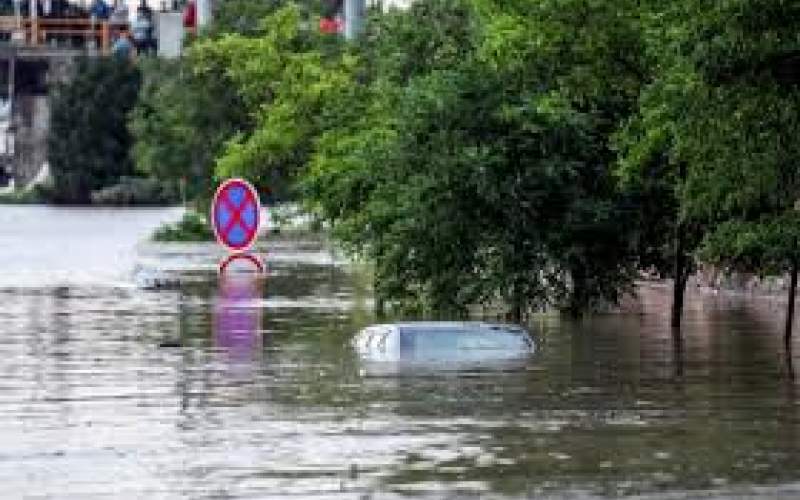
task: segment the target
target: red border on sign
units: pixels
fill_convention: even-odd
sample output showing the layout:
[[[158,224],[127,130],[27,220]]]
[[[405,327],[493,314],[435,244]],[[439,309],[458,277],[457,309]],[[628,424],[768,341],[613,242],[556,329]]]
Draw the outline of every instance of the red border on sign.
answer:
[[[220,275],[224,274],[229,264],[237,260],[246,260],[252,263],[258,271],[259,274],[264,274],[265,270],[265,266],[263,260],[257,255],[246,253],[234,253],[221,261],[218,267],[218,271]]]
[[[248,181],[238,178],[234,178],[227,180],[218,186],[212,199],[211,210],[211,224],[216,238],[219,243],[230,251],[239,252],[246,251],[254,243],[257,238],[261,220],[261,205],[257,190]],[[247,191],[248,195],[253,201],[255,205],[255,227],[252,231],[248,231],[248,237],[244,243],[240,245],[230,245],[220,234],[220,228],[217,227],[217,222],[216,213],[220,194],[229,188],[237,185],[243,187]]]

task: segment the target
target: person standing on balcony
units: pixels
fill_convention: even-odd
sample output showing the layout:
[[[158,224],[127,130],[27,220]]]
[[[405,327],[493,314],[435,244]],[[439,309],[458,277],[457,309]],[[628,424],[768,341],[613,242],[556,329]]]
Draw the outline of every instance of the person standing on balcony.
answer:
[[[137,8],[136,16],[131,24],[131,28],[133,35],[134,44],[139,54],[144,54],[149,52],[153,45],[152,40],[153,28],[152,11],[143,0]]]
[[[130,40],[130,34],[126,31],[122,31],[112,46],[111,51],[113,56],[122,60],[130,60],[132,59],[134,47]]]
[[[114,8],[110,16],[110,22],[115,25],[126,25],[129,20],[129,12],[127,4],[124,0],[117,0]]]
[[[94,0],[90,10],[90,17],[93,21],[93,25],[96,20],[107,20],[110,13],[110,9],[107,3],[103,0]]]

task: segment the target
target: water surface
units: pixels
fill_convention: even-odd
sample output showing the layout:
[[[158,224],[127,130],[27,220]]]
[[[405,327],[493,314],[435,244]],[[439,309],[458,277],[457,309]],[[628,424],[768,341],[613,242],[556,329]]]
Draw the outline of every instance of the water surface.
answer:
[[[781,304],[744,296],[728,298],[691,292],[684,341],[675,343],[666,325],[667,289],[645,288],[632,312],[599,316],[575,325],[544,315],[530,325],[542,347],[535,356],[514,366],[376,374],[358,362],[347,343],[357,329],[373,321],[368,286],[318,238],[272,237],[258,249],[269,264],[266,280],[220,283],[215,267],[223,253],[213,245],[159,245],[140,241],[158,222],[175,217],[175,210],[113,210],[0,207],[0,302],[0,498],[386,498],[412,496],[435,498],[577,498],[627,495],[660,498],[794,497],[800,494],[800,405],[780,343]],[[137,290],[130,275],[136,266],[176,274],[183,284],[162,290]]]

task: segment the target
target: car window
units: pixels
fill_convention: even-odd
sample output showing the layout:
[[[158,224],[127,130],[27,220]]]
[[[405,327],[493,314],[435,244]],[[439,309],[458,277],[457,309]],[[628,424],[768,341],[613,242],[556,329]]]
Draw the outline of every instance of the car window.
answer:
[[[496,331],[468,331],[456,329],[421,329],[417,330],[401,330],[400,341],[401,352],[408,352],[412,351],[421,352],[440,350],[467,349],[518,349],[521,343],[517,335]]]

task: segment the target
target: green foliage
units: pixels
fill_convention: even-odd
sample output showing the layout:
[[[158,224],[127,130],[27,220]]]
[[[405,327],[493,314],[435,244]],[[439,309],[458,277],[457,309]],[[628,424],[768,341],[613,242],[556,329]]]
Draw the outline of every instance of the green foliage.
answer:
[[[220,154],[227,140],[235,133],[250,126],[245,108],[221,68],[209,64],[198,70],[190,52],[189,56],[177,61],[149,58],[141,62],[143,81],[138,101],[131,115],[130,126],[135,139],[133,154],[138,171],[169,183],[185,181],[187,197],[208,200],[213,190],[213,168],[216,157]]]
[[[257,1],[249,0],[232,0],[219,5],[210,28],[191,43],[181,60],[146,59],[141,61],[143,83],[138,102],[131,118],[131,128],[136,140],[133,150],[137,168],[141,172],[167,182],[185,182],[187,196],[198,210],[205,212],[216,184],[214,168],[219,158],[223,156],[229,142],[233,144],[252,133],[263,95],[257,95],[261,88],[254,89],[255,96],[246,93],[238,84],[246,84],[240,73],[231,71],[226,47],[236,46],[231,37],[240,40],[262,36],[273,28],[269,18],[287,2],[280,0]],[[285,181],[277,175],[267,176],[269,182],[264,182],[274,197],[286,197]],[[308,16],[318,8],[316,1],[304,2],[303,15]],[[251,65],[259,67],[261,54],[251,53]]]
[[[800,56],[800,40],[796,35],[800,22],[800,8],[783,1],[738,0],[714,2],[684,0],[673,2],[644,2],[641,18],[651,77],[641,93],[638,110],[616,137],[621,156],[618,173],[623,183],[642,206],[637,242],[641,265],[651,265],[664,272],[671,257],[677,286],[683,288],[688,267],[682,263],[690,253],[721,266],[764,273],[792,269],[796,272],[798,256],[794,210],[798,189],[798,87],[800,75],[795,68]],[[792,307],[787,318],[787,340],[791,331]],[[683,293],[674,295],[677,303]]]
[[[520,53],[496,45],[508,24],[491,24],[480,30],[482,20],[467,2],[445,0],[428,2],[381,18],[377,34],[361,45],[361,59],[370,63],[371,84],[350,93],[353,113],[322,135],[305,181],[306,194],[333,224],[335,234],[356,250],[375,260],[379,292],[387,298],[430,306],[437,310],[463,311],[470,304],[500,300],[512,306],[517,313],[545,304],[563,305],[575,313],[586,310],[596,298],[615,300],[631,279],[625,231],[613,230],[626,218],[609,172],[608,123],[585,110],[596,109],[611,117],[623,111],[622,97],[594,98],[605,94],[567,85],[575,67],[562,59],[570,54],[525,54],[530,60],[520,63]],[[546,80],[534,68],[542,68],[564,80]],[[422,51],[433,56],[421,60],[410,55]],[[631,78],[628,72],[617,72],[624,83]],[[519,29],[518,37],[532,36],[527,29]],[[534,22],[519,13],[519,22]],[[608,25],[598,19],[597,30]],[[584,61],[591,58],[578,49]],[[405,47],[417,48],[404,54]]]
[[[9,192],[0,193],[0,205],[17,205],[40,204],[46,202],[49,197],[38,184],[33,189],[21,190],[16,190]]]
[[[219,3],[215,8],[213,20],[207,34],[212,37],[222,36],[226,34],[235,33],[248,36],[261,34],[264,30],[261,20],[275,11],[286,1],[282,0],[264,0],[260,1],[246,0],[228,0]]]
[[[781,264],[786,270],[798,259],[797,220],[797,203],[800,186],[800,143],[797,139],[800,133],[800,89],[784,89],[768,82],[760,82],[757,86],[744,81],[708,89],[704,115],[698,118],[698,127],[706,127],[705,141],[687,141],[687,154],[700,167],[691,170],[687,188],[688,207],[692,212],[711,219],[728,221],[710,234],[703,251],[706,256],[738,265],[747,264],[747,270],[774,270]],[[742,245],[742,241],[756,234],[764,242],[762,246]]]
[[[348,56],[329,57],[318,48],[321,44],[319,33],[302,28],[300,10],[294,5],[289,5],[262,20],[263,26],[268,29],[259,36],[228,35],[216,40],[203,40],[193,46],[201,70],[213,64],[222,64],[228,77],[249,111],[255,124],[254,129],[236,135],[228,142],[224,153],[218,159],[216,172],[219,177],[244,176],[261,185],[272,185],[276,180],[289,178],[304,166],[316,138],[325,125],[335,114],[324,111],[335,104],[353,83],[354,59]]]
[[[640,22],[641,11],[638,2],[623,0],[612,2],[601,0],[546,0],[534,2],[513,2],[485,0],[476,0],[481,7],[486,26],[484,37],[480,47],[480,57],[496,70],[503,72],[521,87],[526,86],[535,92],[540,88],[557,89],[579,110],[591,112],[596,119],[607,120],[606,127],[616,127],[618,120],[628,114],[646,76]]]
[[[56,203],[89,203],[91,191],[115,183],[121,176],[133,174],[133,165],[129,153],[132,143],[132,139],[127,126],[127,115],[135,104],[140,81],[139,72],[126,62],[110,58],[81,59],[77,64],[76,75],[70,82],[56,86],[51,102],[51,121],[48,140],[49,159],[53,178],[53,188],[49,194]]]
[[[226,0],[215,5],[213,21],[205,34],[209,37],[216,38],[229,34],[237,34],[245,36],[259,36],[268,31],[268,25],[262,21],[287,4],[287,0]],[[324,10],[321,0],[299,0],[293,3],[299,7],[304,19],[308,22]]]
[[[698,101],[697,90],[697,75],[682,67],[665,74],[657,74],[651,82],[641,90],[638,100],[638,109],[622,123],[614,137],[614,144],[618,153],[615,173],[636,212],[633,235],[639,267],[657,271],[661,276],[675,277],[675,259],[687,260],[685,272],[690,272],[695,263],[690,258],[701,238],[706,226],[696,217],[692,217],[687,208],[688,200],[684,195],[687,175],[687,159],[683,154],[683,146],[686,136],[697,132],[687,130],[684,121],[693,111]],[[683,240],[680,250],[676,239],[679,235]]]
[[[202,215],[195,212],[187,211],[179,221],[174,224],[168,224],[163,226],[155,231],[152,237],[153,241],[164,242],[201,242],[214,240],[214,234],[206,218]]]
[[[794,262],[800,260],[800,215],[793,210],[780,215],[766,216],[756,221],[745,221],[734,219],[723,222],[707,236],[699,255],[707,262],[740,270],[749,271],[756,270],[765,274],[783,273]]]
[[[798,160],[800,156],[798,101],[797,75],[787,71],[787,64],[800,52],[800,42],[795,35],[800,25],[800,9],[787,3],[744,0],[720,3],[687,0],[654,9],[649,34],[649,50],[658,64],[652,81],[642,93],[639,112],[621,136],[623,154],[622,175],[653,191],[667,193],[678,219],[705,227],[706,239],[700,254],[721,264],[728,260],[739,267],[747,262],[752,270],[773,269],[776,262],[795,254],[791,238],[783,238],[780,228],[790,222],[798,186]],[[783,259],[776,258],[775,248],[758,250],[752,244],[753,235],[776,244],[782,242]]]
[[[307,206],[329,223],[335,236],[355,253],[374,261],[379,295],[406,304],[461,313],[474,303],[501,301],[518,313],[550,303],[579,313],[599,300],[614,300],[631,285],[635,268],[651,268],[684,281],[692,267],[688,259],[699,248],[699,256],[717,263],[772,270],[797,257],[794,215],[798,186],[798,83],[800,9],[783,1],[733,0],[728,2],[603,0],[433,0],[414,2],[408,10],[372,11],[364,36],[355,44],[317,33],[312,2],[267,2],[259,4],[238,0],[242,9],[226,6],[210,36],[193,43],[186,64],[163,82],[146,80],[144,96],[161,114],[155,122],[133,122],[151,148],[157,130],[173,130],[158,148],[136,150],[139,166],[161,177],[186,171],[190,152],[204,151],[195,176],[210,179],[212,162],[216,177],[244,176],[265,187],[296,179]],[[168,152],[168,145],[187,135],[194,141]],[[190,98],[193,92],[225,98],[218,102]],[[210,135],[208,123],[224,125]]]
[[[381,78],[399,85],[405,84],[411,77],[431,71],[452,69],[474,53],[477,20],[468,2],[461,0],[435,0],[412,3],[408,10],[391,9],[387,14],[375,9],[369,16],[365,31],[358,42],[358,54],[363,58],[361,72],[368,79]]]

